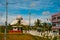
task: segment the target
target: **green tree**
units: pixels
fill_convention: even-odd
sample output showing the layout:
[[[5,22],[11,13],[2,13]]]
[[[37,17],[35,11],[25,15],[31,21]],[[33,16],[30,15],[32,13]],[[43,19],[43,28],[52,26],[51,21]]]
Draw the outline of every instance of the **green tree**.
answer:
[[[52,24],[50,23],[47,25],[49,26],[48,29],[49,32],[52,31]]]
[[[40,26],[40,20],[38,18],[36,22],[35,21],[35,26],[38,27]]]
[[[9,32],[9,30],[13,30],[13,27],[9,24],[7,27],[7,32]]]
[[[43,24],[42,22],[44,30],[47,31],[47,30],[50,31],[52,30],[52,26],[51,23],[48,23],[44,22]]]
[[[52,30],[52,26],[51,23],[43,23],[43,27],[45,31],[51,31]]]
[[[33,26],[39,27],[43,26],[41,24],[41,20],[37,19],[37,21],[35,21],[35,25]]]
[[[35,21],[34,25],[35,23],[34,28],[35,29],[40,30],[41,32],[42,25],[41,24],[41,20],[37,19],[37,21]]]
[[[0,34],[2,32],[3,34],[4,30],[4,26],[2,25],[0,25]]]
[[[44,22],[43,25],[44,31],[47,31],[48,29],[47,23]]]
[[[48,38],[48,34],[51,30],[52,26],[50,23],[45,23],[44,21],[43,26],[44,31],[43,29],[44,32],[47,31],[47,40]],[[44,35],[45,37],[45,34]]]

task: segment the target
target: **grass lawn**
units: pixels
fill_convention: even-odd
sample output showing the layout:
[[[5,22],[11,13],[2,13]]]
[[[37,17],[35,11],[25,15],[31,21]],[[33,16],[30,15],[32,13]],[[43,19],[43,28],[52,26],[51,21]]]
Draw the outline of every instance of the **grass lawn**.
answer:
[[[48,40],[46,39],[41,37],[35,36],[28,34],[7,34],[7,40]],[[0,40],[4,40],[4,34],[0,34]]]

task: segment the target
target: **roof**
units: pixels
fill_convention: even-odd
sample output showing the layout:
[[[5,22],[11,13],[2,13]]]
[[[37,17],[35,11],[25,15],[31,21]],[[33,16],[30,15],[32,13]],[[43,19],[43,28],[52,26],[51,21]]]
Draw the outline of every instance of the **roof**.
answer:
[[[21,20],[21,24],[26,25],[28,25],[27,21],[23,20]],[[10,24],[12,25],[16,24],[18,21],[19,20],[15,20]]]
[[[55,16],[56,16],[60,15],[60,11],[59,13],[53,14],[52,17]]]

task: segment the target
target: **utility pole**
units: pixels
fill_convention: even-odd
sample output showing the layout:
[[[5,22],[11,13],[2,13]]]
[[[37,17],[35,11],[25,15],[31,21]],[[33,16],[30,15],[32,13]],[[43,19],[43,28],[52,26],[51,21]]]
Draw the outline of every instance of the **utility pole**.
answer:
[[[29,30],[31,23],[31,13],[29,13],[29,26],[28,30]]]
[[[7,29],[8,17],[8,4],[17,4],[15,3],[8,3],[8,0],[6,0],[6,16],[5,27],[4,39],[5,40],[7,40]]]
[[[5,40],[7,40],[7,27],[8,15],[8,0],[6,0],[6,16],[5,27],[4,39]]]

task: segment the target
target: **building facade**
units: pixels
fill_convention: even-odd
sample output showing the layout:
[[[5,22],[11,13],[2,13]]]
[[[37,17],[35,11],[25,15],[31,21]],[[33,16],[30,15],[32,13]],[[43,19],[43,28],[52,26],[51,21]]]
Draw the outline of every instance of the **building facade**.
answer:
[[[52,16],[52,30],[57,31],[59,31],[60,33],[60,13],[58,13],[53,15]]]

